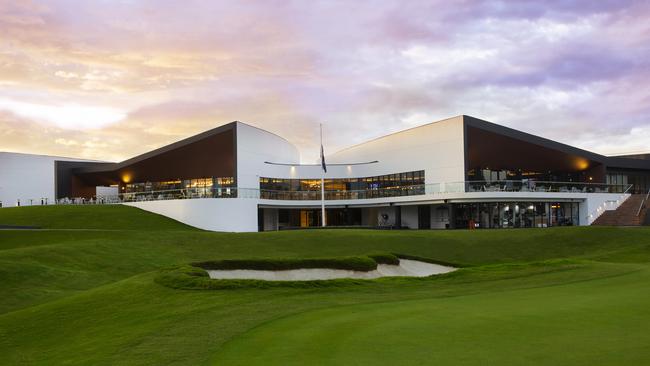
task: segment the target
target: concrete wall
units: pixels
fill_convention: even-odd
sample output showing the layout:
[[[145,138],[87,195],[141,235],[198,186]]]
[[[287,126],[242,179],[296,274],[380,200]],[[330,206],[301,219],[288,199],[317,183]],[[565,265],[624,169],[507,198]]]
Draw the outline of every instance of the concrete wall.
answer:
[[[449,205],[442,205],[431,204],[427,205],[430,210],[430,229],[444,229],[446,224],[449,224]],[[402,227],[407,227],[411,229],[419,229],[419,218],[418,205],[402,205],[401,208],[401,219]]]
[[[431,205],[431,229],[445,229],[447,224],[450,224],[450,207],[447,205]]]
[[[279,226],[279,216],[278,209],[270,208],[264,208],[263,211],[263,231],[271,231],[278,230]]]
[[[418,205],[407,205],[405,206],[401,206],[401,223],[402,227],[407,227],[411,229],[418,229],[419,225],[418,218]]]
[[[325,178],[352,178],[373,176],[411,171],[425,170],[425,183],[453,182],[464,181],[464,132],[462,116],[452,118],[393,134],[358,145],[327,156],[326,160],[329,165]],[[264,161],[291,163],[298,164],[300,160],[298,152],[295,147],[285,140],[270,133],[239,122],[237,135],[238,153],[238,172],[239,186],[245,188],[259,188],[259,177],[317,179],[322,175],[320,165],[308,166],[282,166],[265,164]],[[366,162],[378,160],[378,163],[365,165],[330,165],[338,164]]]
[[[630,194],[610,193],[593,193],[587,195],[587,197],[580,206],[580,226],[590,225],[603,213],[608,210],[615,210],[626,200],[631,196]]]
[[[248,188],[259,189],[259,177],[289,178],[292,173],[289,166],[268,165],[265,161],[287,163],[300,163],[300,156],[297,148],[286,140],[276,135],[261,129],[243,123],[237,122],[237,183],[239,188]],[[296,173],[294,168],[293,175]]]
[[[259,178],[264,177],[290,179],[320,179],[323,174],[321,167],[314,162],[311,166],[300,166],[300,155],[296,147],[286,140],[272,133],[244,123],[237,123],[238,184],[239,188],[259,188]],[[328,166],[328,171],[325,175],[326,178],[339,178],[356,176],[356,167],[336,166]],[[277,163],[294,163],[297,165],[277,165],[265,164],[266,161]]]
[[[362,208],[362,226],[366,226],[375,227],[379,226],[380,207],[368,207],[366,208]]]
[[[399,207],[395,206],[385,206],[383,207],[378,207],[376,211],[377,213],[377,226],[382,227],[394,226],[397,222],[397,218]]]
[[[463,117],[459,116],[411,129],[399,132],[342,150],[328,157],[328,161],[332,163],[345,163],[364,162],[378,160],[378,164],[363,165],[346,167],[340,174],[351,177],[362,177],[421,170],[425,170],[425,183],[454,182],[463,181],[465,176],[464,151],[464,136]]]
[[[171,218],[191,226],[210,231],[241,232],[258,232],[257,209],[257,201],[252,199],[222,198],[207,198],[202,199],[168,200],[125,203],[125,205],[135,207]]]
[[[49,203],[55,202],[55,172],[54,161],[87,161],[87,160],[64,158],[53,156],[0,152],[0,197],[3,207],[7,207],[16,206],[18,199],[23,206],[30,205],[30,199],[34,205],[40,204],[42,198],[47,198]]]

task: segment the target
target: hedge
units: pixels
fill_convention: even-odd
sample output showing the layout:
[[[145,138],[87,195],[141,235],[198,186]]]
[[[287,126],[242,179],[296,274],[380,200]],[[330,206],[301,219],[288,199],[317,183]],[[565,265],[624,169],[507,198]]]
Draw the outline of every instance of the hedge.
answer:
[[[363,271],[365,272],[375,270],[378,262],[374,259],[368,256],[361,257],[322,258],[302,259],[249,259],[237,260],[239,259],[210,261],[191,263],[192,266],[201,268],[207,270],[231,270],[238,269],[261,270],[285,270],[311,268],[321,268]]]
[[[378,264],[400,265],[399,264],[399,257],[393,254],[385,253],[379,253],[375,254],[371,254],[367,256],[372,259]]]
[[[366,284],[368,280],[358,279],[340,279],[324,280],[302,281],[272,281],[241,279],[211,279],[206,271],[200,268],[188,266],[182,266],[177,268],[167,269],[162,271],[155,277],[154,281],[159,284],[170,288],[188,290],[224,290],[248,288],[255,288],[264,289],[281,287],[298,288],[312,288],[335,287]]]
[[[415,260],[431,263],[452,266],[456,265],[413,255],[382,253],[376,253],[365,256],[330,258],[292,259],[233,259],[198,262],[162,270],[155,278],[156,283],[176,289],[199,290],[210,290],[248,288],[272,288],[277,287],[310,288],[356,285],[366,284],[370,281],[377,280],[357,279],[342,279],[299,281],[273,281],[246,279],[211,279],[206,270],[228,270],[239,269],[262,270],[283,270],[313,268],[322,268],[361,271],[365,272],[375,270],[378,264],[398,265],[400,258]]]

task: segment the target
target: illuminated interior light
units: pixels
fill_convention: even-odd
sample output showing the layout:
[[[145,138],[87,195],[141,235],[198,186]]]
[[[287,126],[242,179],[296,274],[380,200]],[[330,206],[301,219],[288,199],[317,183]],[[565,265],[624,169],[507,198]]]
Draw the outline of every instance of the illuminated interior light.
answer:
[[[579,170],[583,171],[589,168],[589,161],[583,158],[577,158],[575,161],[575,167]]]

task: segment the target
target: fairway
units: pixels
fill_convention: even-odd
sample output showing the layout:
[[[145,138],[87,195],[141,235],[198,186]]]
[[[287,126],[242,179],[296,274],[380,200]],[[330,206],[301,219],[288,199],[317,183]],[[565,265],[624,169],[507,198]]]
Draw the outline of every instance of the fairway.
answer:
[[[0,209],[0,225],[40,226],[44,230],[0,230],[0,365],[283,365],[328,364],[385,365],[404,364],[474,365],[566,364],[587,365],[645,364],[650,357],[650,316],[650,230],[643,228],[577,227],[521,230],[429,231],[320,230],[240,234],[205,232],[137,209],[123,206],[67,206]],[[155,280],[163,270],[197,261],[259,258],[323,258],[366,255],[379,252],[398,253],[424,257],[461,266],[458,271],[429,278],[385,278],[318,287],[239,288],[228,290],[181,290],[159,285]]]
[[[650,334],[644,330],[650,328],[647,306],[650,302],[650,275],[647,269],[625,275],[549,287],[432,299],[388,302],[365,305],[346,306],[307,312],[268,323],[228,343],[216,358],[216,364],[251,365],[295,365],[316,364],[339,365],[343,364],[404,365],[439,364],[450,365],[477,365],[483,361],[500,365],[538,364],[545,365],[644,364],[650,351]]]

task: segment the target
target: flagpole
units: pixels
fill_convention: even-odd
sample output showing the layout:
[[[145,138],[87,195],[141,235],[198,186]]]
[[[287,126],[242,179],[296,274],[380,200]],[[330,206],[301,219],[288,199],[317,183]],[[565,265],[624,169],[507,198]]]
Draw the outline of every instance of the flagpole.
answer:
[[[326,221],[325,200],[325,192],[324,181],[325,171],[324,166],[321,166],[321,207],[322,223],[322,227],[326,227]],[[320,133],[321,155],[321,163],[325,162],[324,161],[324,157],[322,131],[322,122],[320,125]]]

